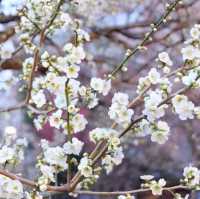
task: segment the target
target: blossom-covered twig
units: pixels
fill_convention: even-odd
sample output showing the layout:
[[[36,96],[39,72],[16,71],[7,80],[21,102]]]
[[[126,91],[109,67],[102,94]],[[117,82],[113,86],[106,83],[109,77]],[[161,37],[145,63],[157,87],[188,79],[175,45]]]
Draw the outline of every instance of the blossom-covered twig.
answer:
[[[151,191],[152,190],[148,188],[144,189],[146,188],[140,188],[142,189],[138,189],[127,191],[120,191],[106,192],[90,191],[86,191],[82,190],[73,192],[79,194],[84,195],[89,195],[106,196],[115,196],[122,195],[135,194],[147,192]],[[181,185],[175,185],[177,186],[165,187],[164,186],[163,191],[167,191],[182,190],[187,190],[189,189],[185,186]]]
[[[21,31],[20,41],[24,46],[27,53],[32,55],[23,62],[23,72],[22,79],[27,81],[27,92],[25,100],[22,104],[5,110],[9,111],[24,107],[28,107],[32,116],[38,115],[33,122],[39,131],[47,121],[52,126],[67,135],[68,141],[61,146],[50,146],[47,140],[41,140],[42,151],[37,158],[37,167],[41,173],[35,182],[0,169],[0,174],[7,177],[1,179],[4,189],[10,183],[15,189],[9,188],[8,192],[24,193],[22,183],[33,188],[30,197],[35,197],[38,191],[75,193],[97,195],[111,195],[132,194],[151,190],[154,195],[161,195],[163,191],[168,191],[173,194],[173,190],[180,188],[187,189],[197,189],[200,185],[200,172],[196,167],[190,166],[185,168],[180,185],[173,187],[165,187],[166,183],[165,179],[154,180],[152,176],[143,177],[142,189],[120,192],[100,192],[86,191],[98,178],[102,169],[105,169],[107,173],[111,172],[114,166],[120,164],[124,157],[121,138],[133,129],[134,135],[143,136],[150,135],[152,141],[162,145],[168,140],[170,128],[167,122],[160,120],[165,114],[165,109],[171,107],[181,120],[200,118],[200,107],[195,106],[184,93],[191,88],[199,87],[200,33],[200,25],[195,25],[190,34],[192,38],[187,41],[187,46],[181,50],[184,62],[183,66],[171,72],[172,61],[166,52],[159,53],[157,61],[158,68],[151,68],[147,76],[140,78],[136,91],[138,95],[130,102],[127,94],[120,92],[115,93],[108,111],[109,118],[115,122],[110,128],[95,128],[89,132],[90,140],[96,144],[95,148],[90,154],[84,153],[80,160],[77,158],[81,153],[84,143],[73,135],[84,130],[88,122],[86,118],[81,112],[81,106],[86,106],[91,109],[98,105],[99,94],[106,96],[111,89],[111,79],[120,71],[125,71],[125,65],[132,56],[140,50],[144,49],[146,44],[162,23],[166,22],[169,15],[182,0],[178,0],[166,5],[166,12],[155,24],[151,24],[152,30],[146,34],[143,41],[131,51],[127,51],[126,56],[120,65],[114,69],[107,78],[92,77],[89,86],[85,86],[77,79],[81,62],[87,57],[84,48],[84,41],[89,41],[89,35],[81,29],[77,20],[72,20],[70,15],[61,9],[65,1],[59,0],[48,2],[40,0],[43,6],[48,8],[48,12],[43,14],[42,6],[38,6],[33,0],[30,1],[22,16],[19,26]],[[8,127],[5,131],[5,139],[0,150],[2,165],[10,164],[16,166],[23,158],[22,146],[27,146],[26,140],[16,140],[16,130]],[[73,33],[75,32],[75,43],[68,43],[63,47],[64,56],[51,55],[43,46],[47,35],[64,26],[70,26]],[[67,172],[67,184],[57,186],[57,176],[58,172]],[[33,43],[29,37],[36,29],[40,33],[39,46]],[[174,93],[171,80],[171,76],[175,76],[174,82],[182,82],[185,86]],[[134,107],[141,99],[144,103],[144,108],[141,113],[136,113],[137,109],[133,110]],[[45,75],[36,73],[38,66],[45,68]],[[78,172],[72,177],[72,164],[77,167]],[[47,109],[47,111],[37,111],[41,108]],[[118,133],[116,126],[122,129]],[[78,183],[82,190],[78,190]],[[119,199],[127,198],[123,196]]]
[[[140,50],[144,47],[145,44],[152,36],[157,30],[163,23],[166,23],[167,19],[170,14],[178,4],[182,2],[181,0],[176,0],[176,1],[172,3],[173,4],[167,6],[167,10],[166,13],[154,24],[153,22],[151,25],[152,30],[148,33],[147,32],[144,38],[139,45],[136,46],[132,51],[128,52],[126,57],[123,60],[120,65],[115,68],[110,74],[109,77],[111,78],[115,76],[118,72],[119,71],[120,71],[133,55],[134,55]]]

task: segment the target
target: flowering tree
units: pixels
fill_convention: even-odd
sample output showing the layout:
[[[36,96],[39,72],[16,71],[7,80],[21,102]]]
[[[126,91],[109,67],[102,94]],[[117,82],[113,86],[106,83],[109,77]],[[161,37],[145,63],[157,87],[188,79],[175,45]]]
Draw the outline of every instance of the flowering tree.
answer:
[[[97,180],[104,169],[108,175],[112,170],[114,166],[121,164],[124,158],[122,138],[130,132],[136,136],[145,137],[150,137],[153,143],[164,144],[170,135],[170,125],[163,119],[167,109],[172,111],[181,120],[200,118],[200,107],[195,105],[186,95],[189,89],[196,89],[200,87],[200,25],[196,24],[191,28],[190,37],[185,42],[180,54],[183,60],[181,66],[173,71],[173,61],[167,52],[161,52],[156,56],[157,67],[151,68],[147,75],[140,78],[137,87],[137,96],[131,100],[125,92],[115,91],[111,105],[108,109],[108,118],[113,121],[112,127],[104,127],[98,126],[89,132],[90,141],[96,145],[90,153],[83,153],[84,142],[78,139],[76,134],[83,131],[89,122],[80,109],[84,107],[91,111],[99,104],[99,99],[109,94],[112,87],[112,82],[117,79],[120,73],[126,73],[128,61],[137,53],[148,50],[146,44],[151,41],[152,37],[163,24],[167,24],[170,18],[170,14],[179,6],[184,3],[180,0],[175,0],[165,6],[165,10],[160,19],[150,24],[151,30],[147,32],[141,42],[134,49],[127,49],[124,59],[111,71],[103,77],[91,77],[86,85],[79,78],[81,63],[87,59],[84,44],[90,41],[90,35],[84,30],[83,25],[75,16],[73,10],[82,9],[87,2],[78,3],[74,0],[57,0],[53,1],[47,0],[27,0],[25,6],[20,9],[18,16],[20,20],[15,30],[19,36],[20,46],[17,50],[11,53],[1,48],[1,59],[11,58],[23,48],[29,57],[24,59],[22,66],[22,73],[18,76],[24,85],[20,88],[26,92],[25,98],[17,105],[0,110],[1,113],[13,111],[17,109],[26,108],[37,129],[41,129],[45,123],[65,134],[67,141],[61,146],[52,146],[45,140],[41,140],[41,152],[38,156],[36,167],[40,173],[35,182],[10,172],[10,168],[18,166],[24,158],[24,151],[28,142],[23,138],[17,138],[16,129],[11,126],[6,127],[0,151],[0,187],[1,193],[10,198],[40,198],[49,193],[67,193],[72,196],[85,195],[115,196],[121,199],[134,198],[137,193],[151,191],[153,195],[162,195],[163,191],[169,191],[175,199],[188,198],[188,195],[182,196],[176,190],[198,190],[200,183],[200,172],[195,166],[189,165],[184,169],[182,178],[176,186],[169,187],[163,178],[157,180],[151,175],[141,176],[141,189],[136,190],[107,192],[91,191],[91,187]],[[62,51],[59,55],[51,53],[46,47],[45,42],[60,29],[69,29],[72,34],[71,41],[64,45]],[[66,172],[66,183],[61,185],[57,184],[57,177],[60,172]],[[143,110],[139,113],[134,109],[139,101],[142,101]]]

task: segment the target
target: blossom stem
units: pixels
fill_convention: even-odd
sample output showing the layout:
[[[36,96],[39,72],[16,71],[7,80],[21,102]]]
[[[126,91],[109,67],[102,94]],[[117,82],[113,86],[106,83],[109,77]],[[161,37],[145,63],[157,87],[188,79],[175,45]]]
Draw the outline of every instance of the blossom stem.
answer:
[[[97,157],[101,156],[102,153],[104,153],[107,147],[102,145],[106,145],[106,142],[102,140],[99,142],[98,142],[95,148],[91,153],[90,155],[90,159],[100,159]],[[144,95],[152,86],[153,85],[149,85],[135,98],[130,102],[128,106],[129,108],[133,108],[133,107],[137,102],[141,100],[141,99]],[[187,71],[192,69],[195,67],[189,67],[184,64],[184,66],[175,70],[168,74],[164,76],[164,78],[168,78],[173,76],[180,72],[185,71]],[[77,181],[81,176],[80,172],[77,172],[77,173],[72,180],[72,186],[77,183]],[[135,119],[135,123],[136,123],[144,118],[143,114],[142,116],[138,117],[136,121]],[[111,127],[111,128],[115,128],[117,124],[115,123],[113,123]],[[120,137],[122,136],[126,133],[126,129],[120,136]],[[132,129],[132,124],[129,129],[129,130]],[[99,150],[101,149],[101,154],[99,154]],[[96,160],[95,161],[96,163]]]
[[[147,40],[151,37],[154,32],[153,28],[152,31],[149,33],[147,33],[144,39],[141,43],[140,45],[136,46],[134,50],[126,57],[125,58],[119,66],[111,72],[111,77],[115,75],[124,65],[139,49],[138,47],[141,46],[143,46]],[[176,0],[175,2],[170,5],[167,11],[160,19],[156,24],[155,27],[157,28],[166,20],[169,15],[177,5],[180,1],[181,0]],[[100,147],[103,142],[104,141],[100,141],[101,143],[97,145],[91,154],[90,157],[91,158],[95,157],[96,154]],[[130,103],[130,107],[132,107],[143,95],[149,89],[148,87],[145,91],[134,100]],[[116,126],[115,122],[113,125],[114,126]]]
[[[68,138],[71,143],[72,139],[72,134],[70,124],[70,120],[69,105],[70,105],[69,94],[68,87],[69,79],[68,79],[65,84],[65,94],[67,109],[67,128]],[[68,167],[67,174],[67,182],[69,183],[71,179],[71,159],[69,155],[67,158]]]
[[[29,78],[27,94],[26,95],[25,100],[14,106],[8,108],[0,109],[0,113],[5,112],[9,112],[11,111],[20,109],[28,106],[31,95],[32,86],[35,70],[39,62],[39,50],[38,47],[35,51],[34,56],[34,61],[32,69],[30,74],[30,78]],[[53,23],[59,12],[59,11],[65,0],[60,0],[50,20],[44,28],[42,31],[39,26],[31,21],[36,27],[38,30],[38,32],[36,31],[33,35],[32,40],[37,34],[37,33],[41,33],[40,36],[40,47],[41,47],[44,41],[45,36],[45,32]],[[13,55],[15,54],[22,49],[22,46],[21,46]]]
[[[148,188],[144,189],[146,188],[140,188],[142,189],[138,189],[127,191],[122,191],[106,192],[90,191],[83,191],[85,190],[81,191],[81,190],[76,192],[76,191],[74,192],[82,195],[90,195],[107,196],[112,196],[121,195],[134,194],[148,192],[152,190]],[[170,191],[180,189],[188,190],[189,189],[185,186],[181,185],[175,185],[177,186],[167,187],[163,188],[163,191]]]
[[[107,196],[129,194],[134,194],[151,191],[150,189],[146,189],[140,188],[142,189],[137,189],[128,191],[124,191],[108,192],[87,191],[82,190],[76,191],[74,191],[74,193],[86,195],[96,195]],[[22,183],[30,187],[37,188],[37,186],[36,182],[32,181],[17,175],[13,174],[2,169],[0,169],[0,174],[5,176],[9,178],[14,180],[18,180]],[[72,191],[72,187],[71,187],[67,184],[63,184],[65,185],[57,186],[52,186],[48,185],[47,188],[47,190],[50,194],[55,193],[69,193]],[[189,188],[185,186],[181,185],[176,185],[178,186],[167,187],[163,188],[163,191],[174,190],[181,189],[188,190]]]
[[[7,170],[0,169],[0,174],[5,176],[13,180],[18,180],[23,184],[33,188],[37,188],[37,183],[31,180],[29,180],[20,176],[18,176],[9,172],[5,171]],[[52,192],[70,192],[71,190],[70,186],[67,184],[65,184],[61,186],[52,186],[48,185],[47,187],[47,191]]]
[[[171,3],[171,4],[167,9],[166,13],[154,24],[153,25],[152,29],[149,33],[145,34],[145,36],[143,40],[129,53],[128,54],[116,68],[112,71],[108,77],[109,78],[111,78],[115,76],[124,66],[129,60],[131,58],[140,50],[153,35],[158,29],[167,19],[167,18],[174,9],[178,4],[182,0],[176,0],[175,2]]]
[[[76,177],[73,181],[72,180],[70,186],[68,183],[61,186],[47,186],[47,191],[52,192],[69,192],[73,191],[77,183],[79,182],[81,175],[78,173],[76,176]],[[108,195],[109,193],[112,195],[119,195],[129,193],[136,193],[150,191],[150,189],[137,189],[139,190],[134,190],[126,192],[101,192],[81,191],[74,192],[76,193],[90,195],[88,194],[95,195]],[[1,174],[8,177],[12,179],[19,180],[20,182],[29,186],[37,188],[37,184],[33,181],[17,176],[2,169],[0,169],[0,174]],[[132,127],[135,124],[145,118],[145,116],[143,115],[141,115],[130,124],[120,135],[120,137],[124,136]],[[159,105],[160,106],[164,103],[168,102],[173,96],[186,92],[191,86],[187,87],[185,87],[179,90],[161,102]],[[107,146],[104,146],[97,157],[93,160],[93,164],[95,164],[104,154],[107,149]],[[179,185],[177,186],[171,187],[170,190],[179,189],[187,189],[189,188]],[[169,190],[169,188],[165,188],[162,190]],[[196,78],[199,79],[200,77]]]
[[[103,141],[99,141],[101,142],[101,148],[99,152],[97,149],[98,152],[96,156],[94,157],[93,161],[93,165],[96,164],[105,153],[107,151],[108,145],[108,144]],[[187,86],[180,89],[176,92],[169,96],[161,102],[158,106],[158,107],[166,103],[172,99],[175,96],[179,94],[185,93],[189,88],[190,90],[191,86]],[[131,122],[128,126],[119,136],[119,138],[123,137],[126,133],[130,131],[135,124],[141,121],[141,120],[146,118],[146,116],[142,114],[136,119]],[[77,173],[72,180],[71,185],[74,188],[78,183],[81,177],[81,173],[79,172],[77,172]],[[197,77],[197,81],[200,77]],[[103,147],[102,145],[103,143],[104,145]],[[100,145],[100,144],[98,145],[99,147]]]

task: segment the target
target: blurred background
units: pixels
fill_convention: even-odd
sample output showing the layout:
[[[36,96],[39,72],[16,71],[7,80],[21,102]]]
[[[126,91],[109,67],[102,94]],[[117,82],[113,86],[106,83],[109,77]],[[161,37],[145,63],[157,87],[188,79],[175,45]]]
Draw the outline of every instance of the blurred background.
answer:
[[[87,84],[92,76],[97,76],[102,77],[110,71],[122,60],[127,49],[132,49],[143,39],[146,32],[150,30],[149,24],[159,19],[165,9],[165,4],[173,1],[166,0],[125,0],[121,1],[113,0],[77,0],[79,6],[70,14],[82,21],[82,25],[89,33],[92,40],[85,45],[87,53],[87,59],[82,65],[80,76],[81,81]],[[151,142],[149,138],[137,138],[130,134],[124,140],[125,159],[121,165],[117,167],[107,176],[104,172],[97,183],[92,189],[104,191],[125,190],[135,189],[140,187],[140,181],[139,176],[146,174],[154,175],[157,178],[164,177],[167,181],[169,186],[178,184],[183,172],[183,168],[192,162],[197,166],[199,165],[200,151],[200,125],[199,121],[194,120],[183,122],[176,116],[169,111],[165,117],[171,128],[171,135],[167,143],[163,145],[159,145]],[[167,51],[173,60],[174,64],[174,69],[181,65],[181,58],[180,51],[184,41],[188,38],[189,30],[193,25],[200,22],[200,0],[185,0],[183,5],[179,5],[176,10],[171,15],[171,19],[164,25],[159,30],[153,37],[151,42],[147,43],[148,50],[135,55],[128,64],[128,72],[120,75],[117,79],[113,81],[113,87],[110,95],[100,100],[100,105],[92,111],[82,108],[81,112],[86,115],[89,122],[85,131],[78,134],[79,138],[87,143],[83,151],[90,151],[94,147],[88,140],[88,132],[92,129],[98,127],[108,127],[112,124],[107,114],[108,107],[111,103],[111,99],[114,92],[119,91],[128,93],[131,98],[135,97],[138,78],[145,75],[151,68],[156,66],[155,60],[159,52]],[[42,138],[49,140],[52,145],[62,144],[65,137],[62,133],[58,132],[47,124],[44,127],[41,131],[37,131],[34,127],[32,119],[28,115],[25,109],[0,114],[0,133],[2,134],[5,126],[12,125],[17,127],[19,137],[26,137],[29,143],[26,153],[26,157],[24,163],[14,171],[19,172],[33,180],[37,174],[34,168],[36,157],[40,150],[39,143]],[[5,108],[16,104],[24,98],[24,93],[18,91],[21,83],[17,81],[17,75],[20,74],[23,60],[26,56],[23,49],[16,53],[14,57],[10,59],[5,58],[0,60],[0,108]],[[16,34],[14,29],[19,19],[16,11],[24,6],[24,0],[0,0],[0,38],[1,48],[6,49],[8,53],[15,52],[19,47],[18,35]],[[46,40],[47,51],[56,54],[63,54],[62,50],[63,44],[70,41],[72,34],[67,30],[60,30]],[[188,93],[190,99],[198,106],[200,97],[200,91],[196,90]],[[148,199],[160,198],[151,195],[150,193],[137,195],[137,198]],[[135,108],[136,114],[141,112],[142,104],[138,104]],[[197,192],[191,194],[191,198],[195,199],[200,197]],[[165,193],[161,198],[173,198],[170,193]],[[89,196],[78,196],[81,198],[98,198]],[[62,196],[51,196],[54,198],[62,198]]]

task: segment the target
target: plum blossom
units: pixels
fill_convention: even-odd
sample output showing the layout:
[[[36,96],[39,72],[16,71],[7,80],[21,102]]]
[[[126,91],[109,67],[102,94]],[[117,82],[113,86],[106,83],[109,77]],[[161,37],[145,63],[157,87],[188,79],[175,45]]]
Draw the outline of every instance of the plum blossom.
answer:
[[[197,119],[200,119],[200,106],[196,107],[194,109],[194,114],[196,115]]]
[[[182,77],[182,81],[186,86],[190,86],[195,83],[198,76],[198,72],[193,70],[192,71],[188,71],[190,72],[186,75]]]
[[[13,42],[10,40],[7,41],[2,44],[1,43],[0,50],[0,55],[1,59],[8,59],[12,57],[12,53],[16,50],[15,49]]]
[[[91,160],[86,156],[82,158],[78,166],[78,169],[84,177],[88,177],[92,176],[93,172],[91,165]]]
[[[176,113],[178,114],[180,119],[183,120],[192,119],[194,118],[194,114],[193,116],[195,106],[194,105],[191,101],[188,100],[187,96],[183,95],[177,95],[172,99],[172,103]]]
[[[78,72],[80,71],[80,67],[76,65],[73,65],[66,67],[66,73],[68,78],[77,78],[78,76]]]
[[[35,117],[33,121],[35,126],[37,130],[41,130],[42,129],[46,119],[44,115],[39,115],[36,119]]]
[[[60,110],[58,110],[52,114],[49,118],[49,122],[51,126],[59,129],[62,123],[62,111]]]
[[[1,150],[0,148],[0,164],[4,164],[8,162],[13,161],[15,157],[15,150],[13,148],[5,146],[3,146]]]
[[[64,144],[63,148],[65,153],[69,155],[73,154],[75,155],[79,155],[81,151],[84,144],[84,143],[80,141],[76,138],[74,138],[76,137],[72,138],[72,142],[70,142],[70,141]]]
[[[67,13],[62,13],[60,17],[60,19],[64,24],[65,29],[71,22],[72,20],[69,14]]]
[[[190,45],[186,47],[181,50],[182,55],[184,60],[192,60],[196,58],[200,58],[200,51],[199,49],[194,47],[191,45]]]
[[[200,28],[198,24],[195,24],[193,28],[191,29],[190,34],[192,37],[192,38],[197,40],[200,39]]]
[[[151,190],[153,195],[162,195],[163,188],[166,184],[166,181],[163,179],[159,179],[159,181],[154,181],[156,180],[151,181],[150,186],[149,186]]]
[[[158,58],[160,62],[166,65],[171,66],[172,66],[173,63],[169,56],[167,52],[161,52],[160,54],[159,52]]]
[[[72,118],[71,125],[72,123],[74,133],[76,133],[82,131],[86,128],[87,123],[88,123],[84,116],[81,114],[77,114]]]
[[[17,82],[18,80],[15,76],[14,78],[14,74],[13,71],[9,70],[4,70],[0,72],[0,92],[1,90],[5,91],[10,89],[9,88]]]
[[[108,94],[111,88],[111,81],[109,80],[102,80],[104,79],[94,77],[93,79],[92,77],[90,84],[91,88],[98,92],[103,94],[105,96]]]
[[[3,182],[0,183],[2,183],[1,188],[3,193],[10,194],[10,196],[15,196],[17,198],[21,198],[23,194],[23,186],[21,182],[17,180],[5,179],[4,178]]]
[[[157,90],[155,91],[149,91],[148,95],[145,98],[145,109],[143,110],[143,114],[146,115],[148,120],[153,122],[154,121],[164,116],[165,112],[165,108],[167,108],[167,106],[166,104],[160,105],[160,104],[163,100],[163,95],[161,91]]]
[[[55,178],[54,173],[55,175],[56,171],[54,167],[45,165],[41,165],[40,169],[43,175],[49,179],[53,182],[55,182]]]
[[[46,103],[46,98],[44,93],[41,89],[40,91],[35,93],[36,92],[32,92],[31,98],[34,104],[36,104],[37,107],[40,108]]]
[[[155,176],[149,175],[144,175],[139,177],[141,178],[140,179],[145,181],[149,181],[155,178],[153,177]]]
[[[111,119],[115,120],[118,124],[125,125],[129,123],[130,123],[132,116],[134,113],[134,111],[133,110],[128,108],[128,95],[123,93],[115,93],[114,97],[112,99],[112,104],[109,110],[108,114]]]
[[[80,61],[84,59],[86,55],[85,56],[85,52],[82,46],[75,47],[73,44],[69,43],[64,46],[64,51],[69,54],[67,54],[67,60],[68,58],[69,62],[76,64],[80,64],[82,62]]]
[[[82,106],[86,106],[91,109],[98,105],[98,95],[101,94],[104,96],[108,95],[111,89],[111,79],[114,78],[115,70],[108,75],[106,79],[93,76],[87,86],[82,85],[78,78],[82,61],[89,57],[84,49],[84,42],[90,40],[89,34],[81,29],[82,23],[72,18],[68,10],[73,2],[69,1],[69,6],[60,5],[60,11],[58,8],[56,15],[52,16],[59,3],[66,2],[57,0],[53,1],[47,0],[28,0],[26,7],[21,14],[21,19],[16,28],[16,32],[20,34],[19,39],[26,52],[31,56],[23,61],[21,80],[32,83],[31,96],[30,103],[34,103],[34,108],[47,108],[48,114],[38,114],[34,122],[37,129],[40,130],[45,122],[49,122],[50,126],[60,130],[70,138],[61,146],[50,147],[47,141],[41,140],[42,153],[38,155],[37,167],[40,169],[40,175],[36,181],[39,191],[47,191],[49,186],[52,182],[56,184],[56,176],[58,172],[67,170],[69,175],[71,168],[68,164],[69,157],[73,156],[72,161],[74,165],[78,164],[78,179],[80,174],[81,180],[74,178],[83,188],[87,188],[98,178],[100,169],[105,169],[107,173],[111,172],[115,166],[120,164],[124,158],[121,137],[125,132],[132,129],[140,136],[151,136],[151,141],[162,145],[168,140],[170,133],[170,128],[167,122],[160,120],[165,114],[165,109],[171,106],[171,101],[173,110],[178,114],[181,120],[192,119],[195,117],[200,118],[200,107],[195,107],[193,103],[184,95],[178,95],[174,96],[172,92],[171,74],[167,75],[170,71],[170,67],[173,63],[168,53],[162,51],[158,56],[159,68],[151,68],[146,77],[140,78],[137,89],[138,97],[144,100],[144,110],[135,109],[143,115],[132,122],[133,116],[135,113],[132,107],[127,94],[120,92],[116,92],[113,97],[111,106],[109,108],[108,114],[111,120],[118,125],[115,131],[114,124],[111,128],[101,127],[97,127],[89,132],[89,137],[92,142],[97,145],[98,163],[93,155],[85,154],[81,157],[79,163],[79,156],[85,144],[73,135],[73,134],[83,131],[88,123],[86,117],[80,113]],[[181,51],[185,65],[191,66],[192,70],[188,70],[175,74],[178,78],[182,79],[182,83],[188,87],[200,85],[200,81],[196,81],[199,74],[200,52],[199,46],[200,34],[200,25],[195,25],[190,32],[192,38]],[[11,126],[5,128],[4,142],[0,149],[0,162],[1,166],[5,166],[9,164],[15,165],[24,158],[23,148],[28,144],[24,138],[16,139],[16,129]],[[39,47],[38,42],[31,39],[36,32],[44,33],[40,40],[42,44],[43,36],[50,37],[57,29],[68,28],[75,37],[75,42],[71,43],[66,43],[63,49],[63,55],[51,54],[53,51],[45,51],[46,48]],[[185,168],[183,174],[184,178],[181,182],[189,188],[199,188],[200,180],[200,173],[198,168],[190,166]],[[23,185],[17,180],[12,180],[6,177],[0,176],[0,190],[12,194],[19,195],[23,193]],[[154,195],[161,195],[166,184],[164,179],[156,180],[150,175],[140,177],[146,182],[142,186],[150,189]],[[131,56],[138,50],[145,49],[145,42],[142,41],[142,46],[138,46],[135,51],[128,50],[124,61],[116,69],[124,72],[127,70],[126,63]],[[11,58],[12,52],[7,49],[3,45],[0,50],[1,58]],[[117,199],[134,199],[134,196],[128,195],[120,195]],[[146,35],[144,41],[156,30],[157,25],[153,23],[152,32]],[[37,48],[39,52],[38,63],[33,54]],[[30,116],[34,117],[35,111],[29,107]],[[33,66],[36,62],[36,73],[32,74]],[[177,199],[183,198],[179,193],[173,196]],[[41,198],[41,196],[34,190],[35,197]],[[39,68],[45,69],[45,73],[39,73]],[[29,199],[33,197],[31,194],[27,194]],[[166,9],[169,13],[171,7]],[[106,151],[100,151],[106,147]],[[194,66],[199,68],[192,69]],[[87,186],[83,186],[85,182]],[[50,20],[55,17],[53,21]]]
[[[94,129],[89,132],[90,137],[91,138],[89,139],[95,143],[101,140],[102,139],[110,139],[117,136],[118,134],[118,132],[116,130],[107,128],[96,128]]]
[[[199,169],[190,165],[190,166],[185,167],[184,170],[183,174],[184,178],[184,182],[185,182],[187,186],[192,187],[194,187],[200,184],[200,173]]]
[[[51,147],[47,148],[44,152],[44,160],[49,164],[53,166],[58,166],[62,168],[67,169],[67,165],[66,163],[67,157],[64,152],[64,151],[61,147],[57,146],[58,147]]]
[[[155,127],[152,128],[151,138],[152,142],[156,142],[160,144],[164,144],[168,139],[170,129],[167,123],[163,121],[158,121],[158,122]]]
[[[152,84],[157,84],[160,80],[160,73],[155,69],[157,68],[152,68],[149,73],[148,76],[149,79]]]
[[[11,142],[17,138],[17,131],[15,127],[13,126],[6,126],[4,130],[4,134],[6,142],[7,145],[11,143]]]

